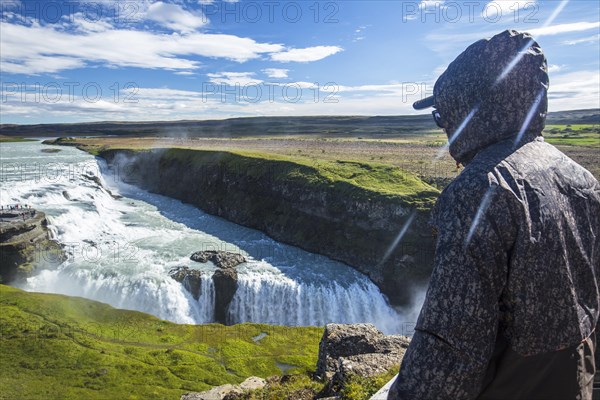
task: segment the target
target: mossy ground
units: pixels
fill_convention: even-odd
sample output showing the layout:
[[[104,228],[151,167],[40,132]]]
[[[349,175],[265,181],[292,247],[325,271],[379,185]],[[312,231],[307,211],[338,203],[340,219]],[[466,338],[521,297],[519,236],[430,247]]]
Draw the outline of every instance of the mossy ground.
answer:
[[[406,171],[438,189],[442,189],[461,172],[447,152],[440,153],[440,149],[447,141],[446,135],[439,130],[430,132],[414,132],[410,135],[386,135],[374,137],[330,136],[319,135],[296,137],[276,135],[254,138],[250,135],[243,138],[221,138],[199,137],[187,138],[141,137],[60,138],[60,144],[77,146],[95,155],[103,148],[147,149],[156,148],[183,148],[188,149],[240,152],[252,152],[301,159],[313,164],[328,162],[348,161],[362,163],[377,163],[388,166],[398,167],[400,171]],[[589,170],[600,180],[600,170],[597,166],[597,149],[599,141],[599,125],[587,124],[557,125],[556,123],[547,125],[544,135],[547,141],[558,146],[560,150]]]
[[[382,375],[371,378],[367,378],[356,375],[350,377],[341,390],[340,394],[343,399],[354,400],[367,400],[393,378],[399,372],[399,367],[393,369]]]
[[[143,313],[116,309],[104,304],[84,299],[50,294],[30,293],[0,284],[0,399],[8,399],[177,399],[185,392],[206,390],[213,386],[228,383],[238,383],[252,375],[266,377],[282,373],[277,364],[294,365],[287,373],[306,373],[314,369],[317,360],[318,346],[323,330],[316,327],[283,327],[255,324],[244,324],[226,327],[218,324],[198,325],[180,325],[161,320]],[[258,341],[253,340],[263,332],[268,335]]]
[[[272,377],[267,380],[267,384],[263,389],[251,391],[235,397],[235,400],[311,400],[317,398],[336,396],[343,400],[368,400],[397,374],[399,367],[396,367],[381,375],[367,378],[357,375],[349,375],[344,382],[339,382],[334,385],[321,381],[315,380],[306,374],[288,375],[277,377]]]

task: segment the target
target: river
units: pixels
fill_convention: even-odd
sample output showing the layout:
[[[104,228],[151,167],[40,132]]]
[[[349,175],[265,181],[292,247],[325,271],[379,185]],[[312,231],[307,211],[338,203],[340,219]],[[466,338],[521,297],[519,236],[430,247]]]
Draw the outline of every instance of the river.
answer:
[[[104,161],[72,147],[47,146],[37,142],[1,143],[0,202],[4,205],[17,203],[30,205],[46,213],[52,235],[65,247],[68,259],[59,265],[43,268],[20,287],[26,290],[78,296],[107,303],[115,307],[142,311],[173,322],[196,324],[214,321],[214,288],[210,278],[216,267],[210,263],[202,264],[190,260],[190,254],[200,250],[223,250],[242,253],[249,261],[238,266],[239,279],[238,288],[229,308],[229,319],[234,322],[252,322],[294,326],[303,325],[321,326],[330,322],[349,323],[370,322],[386,333],[404,332],[405,323],[414,319],[414,315],[402,315],[390,307],[378,288],[366,277],[345,264],[277,242],[260,232],[205,213],[195,207],[167,197],[151,193],[121,181],[117,172],[108,168]],[[182,285],[169,277],[168,272],[176,266],[185,266],[205,272],[200,298],[196,301]],[[41,149],[60,148],[58,153],[44,153]]]

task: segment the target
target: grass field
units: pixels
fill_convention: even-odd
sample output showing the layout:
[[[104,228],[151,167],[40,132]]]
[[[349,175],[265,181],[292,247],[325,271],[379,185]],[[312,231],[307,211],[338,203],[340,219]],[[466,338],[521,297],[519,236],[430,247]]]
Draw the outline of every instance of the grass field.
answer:
[[[1,399],[78,399],[177,399],[185,392],[206,390],[212,386],[227,383],[238,383],[253,375],[265,377],[282,373],[280,366],[291,368],[287,373],[303,373],[314,370],[317,360],[318,346],[323,330],[316,327],[293,328],[254,324],[244,324],[226,327],[218,324],[198,325],[179,325],[161,320],[143,313],[115,309],[105,304],[83,299],[50,294],[29,293],[0,284],[0,371]],[[262,332],[267,334],[263,339],[257,339]]]
[[[147,149],[152,148],[174,148],[225,151],[286,157],[314,165],[323,162],[352,162],[393,166],[414,174],[428,183],[436,185],[438,181],[447,181],[453,179],[457,174],[456,164],[445,151],[438,159],[439,148],[444,144],[444,134],[428,136],[426,140],[419,141],[418,137],[395,139],[324,138],[318,137],[311,138],[301,137],[245,138],[156,138],[152,137],[138,138],[117,137],[111,138],[72,138],[71,143],[76,144],[81,148],[95,154],[101,148]]]
[[[549,143],[557,145],[591,147],[600,149],[600,125],[579,124],[573,125],[548,125],[544,132]]]
[[[276,155],[305,161],[314,164],[325,161],[337,163],[341,162],[370,163],[397,167],[414,174],[425,182],[441,189],[460,172],[446,150],[441,150],[446,141],[446,135],[440,130],[429,130],[413,134],[406,133],[400,134],[325,137],[318,135],[279,135],[267,137],[206,138],[200,137],[129,137],[75,138],[72,142],[93,153],[100,148],[120,148],[141,149],[170,147],[188,149],[200,149]],[[545,139],[589,170],[600,180],[600,164],[597,159],[600,145],[600,125],[582,124],[548,125],[544,133]]]

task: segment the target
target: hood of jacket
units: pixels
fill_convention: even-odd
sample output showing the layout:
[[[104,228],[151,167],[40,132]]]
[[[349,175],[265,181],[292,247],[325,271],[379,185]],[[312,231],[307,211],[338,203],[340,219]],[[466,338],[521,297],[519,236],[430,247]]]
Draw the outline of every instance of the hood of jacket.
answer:
[[[457,162],[468,163],[479,150],[499,141],[512,137],[532,137],[539,136],[544,128],[547,109],[547,92],[549,84],[546,59],[540,47],[529,34],[507,30],[487,40],[479,40],[471,45],[453,61],[435,83],[433,94],[435,99],[435,107],[439,112],[449,140],[449,150],[451,155]]]

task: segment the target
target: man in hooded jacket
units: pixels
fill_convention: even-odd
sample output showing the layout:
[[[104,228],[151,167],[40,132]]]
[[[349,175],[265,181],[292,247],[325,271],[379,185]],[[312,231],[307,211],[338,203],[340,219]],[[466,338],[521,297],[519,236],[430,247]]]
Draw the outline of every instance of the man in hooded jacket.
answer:
[[[527,34],[505,31],[488,40],[481,40],[471,45],[452,62],[436,82],[432,96],[414,104],[416,108],[435,107],[434,118],[449,136],[449,154],[466,168],[441,194],[432,214],[432,224],[438,233],[434,268],[427,294],[412,341],[404,357],[399,374],[390,391],[388,399],[428,400],[491,399],[591,399],[594,372],[595,329],[599,312],[598,272],[600,260],[600,185],[592,174],[543,140],[541,133],[545,124],[548,82],[546,60],[538,44]]]

